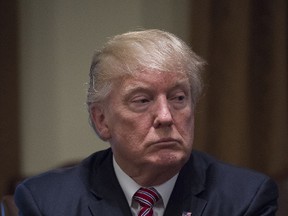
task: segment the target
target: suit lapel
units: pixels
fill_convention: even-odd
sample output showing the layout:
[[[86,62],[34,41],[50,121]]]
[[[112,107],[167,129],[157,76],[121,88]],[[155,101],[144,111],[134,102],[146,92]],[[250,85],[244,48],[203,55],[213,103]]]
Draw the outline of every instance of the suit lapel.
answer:
[[[94,164],[90,170],[94,170],[91,173],[89,186],[90,185],[92,195],[90,199],[89,206],[90,212],[91,210],[92,215],[96,216],[100,215],[111,216],[132,216],[132,214],[123,191],[119,184],[114,171],[112,159],[112,154],[111,150],[107,152],[106,157],[102,160],[101,164]]]
[[[207,203],[207,201],[199,197],[198,195],[205,190],[204,184],[205,180],[205,172],[206,168],[203,169],[203,167],[200,161],[194,161],[193,154],[192,154],[190,159],[185,165],[180,172],[174,188],[165,211],[164,216],[181,216],[183,212],[191,212],[193,216],[198,216],[202,215]],[[198,166],[200,162],[200,168]]]

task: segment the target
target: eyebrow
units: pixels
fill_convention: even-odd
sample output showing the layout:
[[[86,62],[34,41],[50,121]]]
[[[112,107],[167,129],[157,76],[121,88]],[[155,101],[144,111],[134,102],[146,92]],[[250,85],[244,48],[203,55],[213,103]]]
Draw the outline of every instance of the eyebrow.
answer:
[[[135,83],[130,84],[126,86],[125,86],[124,90],[125,94],[130,94],[134,92],[143,91],[148,91],[150,86],[140,81],[135,81]],[[190,89],[189,80],[188,78],[182,78],[184,79],[177,80],[170,89],[172,90],[179,87],[186,85],[187,82]],[[138,85],[141,84],[140,86]]]

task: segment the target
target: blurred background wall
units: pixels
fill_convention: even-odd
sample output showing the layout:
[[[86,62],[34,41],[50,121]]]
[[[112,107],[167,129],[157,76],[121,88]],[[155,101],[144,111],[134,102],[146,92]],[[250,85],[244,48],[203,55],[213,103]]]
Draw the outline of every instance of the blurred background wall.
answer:
[[[1,99],[1,120],[0,155],[1,163],[0,192],[4,190],[5,182],[17,175],[29,176],[74,161],[78,161],[95,151],[109,147],[97,138],[88,123],[88,117],[85,105],[87,82],[90,63],[94,50],[101,47],[108,37],[131,30],[146,28],[157,28],[169,31],[180,37],[208,62],[205,74],[205,91],[197,110],[196,135],[195,148],[206,151],[227,162],[255,169],[273,176],[285,174],[288,167],[287,123],[288,119],[287,97],[288,93],[287,76],[287,0],[264,1],[250,0],[239,1],[221,0],[217,1],[207,0],[198,1],[180,0],[129,0],[125,1],[111,0],[100,1],[52,0],[48,1],[28,0],[12,0],[8,2],[1,1]]]

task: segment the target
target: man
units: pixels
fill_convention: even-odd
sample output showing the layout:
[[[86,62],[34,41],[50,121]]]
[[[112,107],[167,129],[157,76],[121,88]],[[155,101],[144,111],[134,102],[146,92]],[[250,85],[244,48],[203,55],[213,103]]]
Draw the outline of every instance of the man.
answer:
[[[87,102],[91,123],[100,138],[110,143],[111,148],[95,153],[77,166],[63,170],[52,171],[30,179],[19,185],[15,195],[15,199],[21,215],[69,216],[88,215],[100,216],[105,215],[116,216],[141,215],[174,216],[178,215],[209,216],[217,215],[222,216],[260,216],[275,215],[277,207],[277,189],[274,183],[266,176],[249,170],[238,168],[222,163],[203,153],[192,150],[194,133],[194,116],[197,100],[201,92],[201,72],[204,62],[182,41],[170,33],[157,30],[148,30],[144,31],[131,32],[113,37],[94,57],[91,68]]]

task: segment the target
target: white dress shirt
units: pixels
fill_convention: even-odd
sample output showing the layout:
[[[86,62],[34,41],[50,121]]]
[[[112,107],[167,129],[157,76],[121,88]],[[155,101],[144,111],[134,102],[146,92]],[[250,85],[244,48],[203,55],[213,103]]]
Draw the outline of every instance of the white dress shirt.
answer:
[[[140,204],[133,200],[133,196],[137,190],[141,188],[141,185],[138,184],[123,171],[119,166],[116,161],[114,157],[113,158],[113,164],[116,175],[122,189],[123,190],[126,197],[128,203],[131,209],[132,213],[133,216],[137,216],[139,211],[140,211]],[[165,209],[166,208],[171,194],[178,176],[178,174],[177,174],[164,183],[160,185],[153,186],[158,192],[161,196],[162,198],[163,199],[156,203],[153,209],[153,216],[163,216]]]

